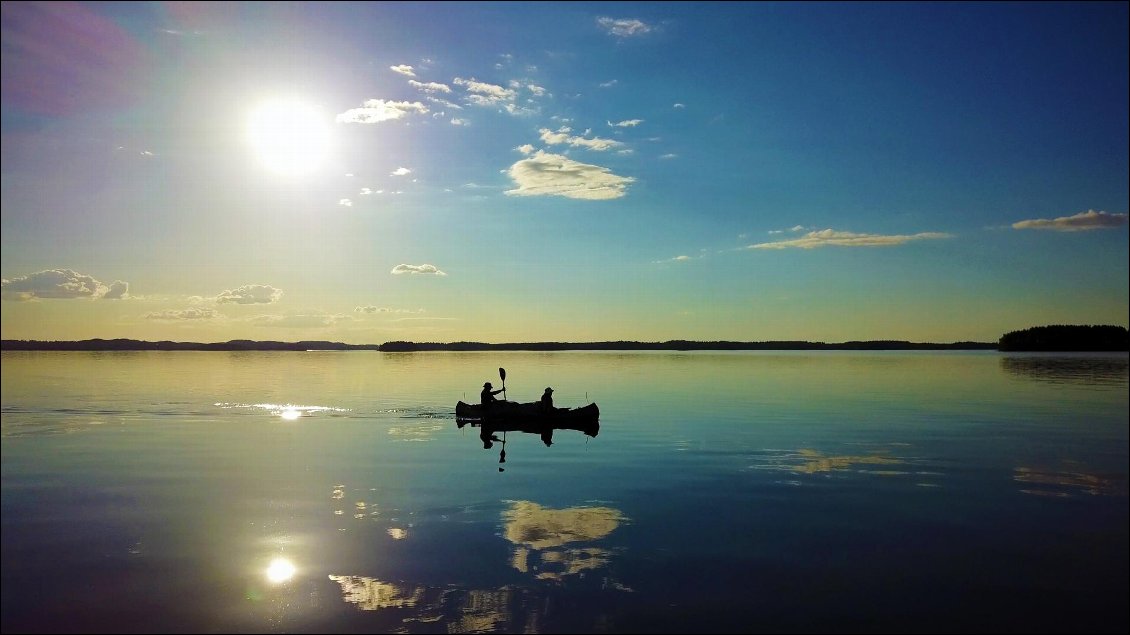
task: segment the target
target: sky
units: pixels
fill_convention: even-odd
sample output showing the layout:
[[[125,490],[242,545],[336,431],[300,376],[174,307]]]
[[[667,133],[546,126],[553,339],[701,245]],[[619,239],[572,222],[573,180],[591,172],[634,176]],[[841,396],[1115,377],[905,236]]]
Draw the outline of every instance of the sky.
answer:
[[[1049,324],[1128,324],[1128,3],[330,3],[4,3],[2,7],[0,322],[4,339],[126,338],[210,342],[230,339],[453,342],[740,340],[992,342],[1008,331]]]

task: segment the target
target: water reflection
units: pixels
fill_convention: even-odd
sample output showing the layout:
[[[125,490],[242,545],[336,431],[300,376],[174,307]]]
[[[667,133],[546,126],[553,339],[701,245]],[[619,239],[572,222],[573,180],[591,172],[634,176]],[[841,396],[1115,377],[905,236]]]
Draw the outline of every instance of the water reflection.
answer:
[[[1130,356],[1123,354],[1069,354],[1051,355],[1035,354],[1027,355],[1004,356],[1000,358],[1000,366],[1005,372],[1020,377],[1055,383],[1069,383],[1091,385],[1127,385]]]
[[[504,523],[504,537],[515,545],[510,562],[512,567],[523,573],[532,573],[537,579],[558,581],[588,571],[607,567],[613,554],[611,550],[590,545],[577,545],[571,544],[597,541],[606,537],[627,520],[619,510],[610,507],[598,506],[551,509],[530,501],[514,501],[502,515]]]
[[[1071,462],[1064,462],[1059,468],[1018,466],[1014,470],[1013,480],[1022,484],[1020,489],[1022,493],[1033,495],[1066,498],[1082,493],[1094,496],[1101,495],[1126,495],[1127,484],[1124,478],[1114,475],[1101,475],[1082,471],[1084,466]]]
[[[565,430],[577,431],[594,438],[599,434],[600,426],[598,420],[568,421],[541,418],[501,421],[495,421],[461,418],[456,418],[457,427],[461,429],[468,425],[479,430],[479,439],[484,449],[493,449],[496,443],[500,445],[498,472],[506,471],[502,466],[506,461],[506,448],[507,432],[514,432],[537,435],[546,447],[551,447],[554,443],[554,435],[556,431]]]
[[[541,631],[542,615],[546,609],[544,599],[528,590],[505,587],[498,589],[465,589],[392,583],[365,576],[328,575],[329,579],[339,584],[345,601],[364,611],[411,609],[400,621],[406,625],[416,624],[423,625],[425,632],[436,632],[436,624],[440,625],[438,632],[459,633],[488,632],[515,632],[536,633]],[[414,632],[422,627],[405,626],[403,632]]]
[[[349,412],[349,409],[326,406],[309,406],[289,404],[277,404],[267,403],[249,404],[222,402],[216,402],[214,406],[225,409],[255,409],[264,411],[273,416],[277,416],[285,420],[295,420],[301,417],[318,413],[336,413]]]
[[[296,572],[296,567],[292,562],[284,558],[276,558],[271,562],[266,571],[266,575],[269,581],[278,584],[288,581],[293,578]]]

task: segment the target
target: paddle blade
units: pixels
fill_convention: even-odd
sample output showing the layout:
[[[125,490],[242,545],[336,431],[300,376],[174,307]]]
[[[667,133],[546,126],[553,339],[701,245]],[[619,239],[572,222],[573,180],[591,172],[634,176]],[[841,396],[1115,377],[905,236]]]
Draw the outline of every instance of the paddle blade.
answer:
[[[505,369],[500,367],[499,370],[499,374],[501,381],[505,381],[506,377],[506,373]]]

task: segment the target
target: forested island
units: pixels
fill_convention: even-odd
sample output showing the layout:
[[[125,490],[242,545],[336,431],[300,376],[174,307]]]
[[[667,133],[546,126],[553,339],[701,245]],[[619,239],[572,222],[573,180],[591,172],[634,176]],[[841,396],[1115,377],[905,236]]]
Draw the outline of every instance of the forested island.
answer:
[[[1122,326],[1076,325],[1051,325],[1031,328],[1007,333],[996,342],[921,343],[897,340],[850,341],[838,343],[799,341],[762,341],[756,342],[671,340],[660,342],[625,341],[492,343],[465,341],[443,343],[400,341],[392,341],[381,344],[352,344],[315,340],[291,342],[242,340],[208,343],[161,341],[153,342],[130,339],[93,339],[74,341],[0,340],[0,349],[32,351],[351,351],[360,350],[396,353],[432,351],[558,351],[581,350],[636,351],[673,351],[866,350],[923,351],[934,350],[1067,351],[1128,351],[1128,330]]]

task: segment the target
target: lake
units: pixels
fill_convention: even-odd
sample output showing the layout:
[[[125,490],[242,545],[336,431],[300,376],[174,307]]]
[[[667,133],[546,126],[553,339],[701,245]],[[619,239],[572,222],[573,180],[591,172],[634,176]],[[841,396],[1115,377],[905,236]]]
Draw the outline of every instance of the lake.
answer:
[[[1124,354],[1005,354],[994,352],[433,352],[3,352],[2,357],[2,626],[3,632],[668,632],[1126,632],[1128,621],[1128,355]],[[596,436],[558,429],[548,447],[538,435],[514,432],[485,450],[477,427],[456,425],[456,401],[477,402],[483,381],[502,388],[498,368],[505,367],[508,400],[534,401],[551,385],[559,408],[598,403],[601,423]]]

